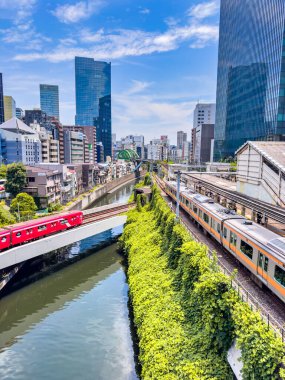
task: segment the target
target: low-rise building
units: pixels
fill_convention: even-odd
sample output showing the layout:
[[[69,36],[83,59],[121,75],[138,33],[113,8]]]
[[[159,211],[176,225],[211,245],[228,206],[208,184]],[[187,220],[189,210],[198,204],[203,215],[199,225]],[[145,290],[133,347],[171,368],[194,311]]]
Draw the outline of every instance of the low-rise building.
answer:
[[[255,141],[248,141],[236,151],[237,159],[237,191],[266,202],[277,205],[285,206],[285,142]]]
[[[33,197],[40,208],[46,208],[49,204],[54,203],[62,203],[61,192],[61,185],[63,181],[62,172],[56,170],[52,170],[41,167],[31,166],[26,166],[27,176],[27,184],[24,191]]]

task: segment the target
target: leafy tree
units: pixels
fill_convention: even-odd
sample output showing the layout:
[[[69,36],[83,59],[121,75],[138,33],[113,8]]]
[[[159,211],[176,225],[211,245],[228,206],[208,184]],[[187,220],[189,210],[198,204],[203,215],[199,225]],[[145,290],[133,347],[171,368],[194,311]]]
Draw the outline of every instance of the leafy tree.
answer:
[[[0,227],[6,226],[7,225],[15,223],[16,221],[15,217],[7,210],[1,205],[0,206]]]
[[[0,179],[2,179],[6,178],[7,172],[7,166],[3,164],[0,166]]]
[[[5,190],[9,193],[14,197],[21,192],[26,184],[26,170],[25,166],[21,163],[14,163],[7,165],[7,181],[5,185]]]
[[[10,210],[13,214],[19,217],[20,215],[21,220],[25,220],[30,219],[35,215],[35,211],[37,210],[37,207],[32,196],[31,196],[26,193],[19,193],[12,201],[11,203]]]
[[[48,212],[51,212],[60,211],[62,208],[61,204],[57,202],[58,203],[52,203],[48,205]]]

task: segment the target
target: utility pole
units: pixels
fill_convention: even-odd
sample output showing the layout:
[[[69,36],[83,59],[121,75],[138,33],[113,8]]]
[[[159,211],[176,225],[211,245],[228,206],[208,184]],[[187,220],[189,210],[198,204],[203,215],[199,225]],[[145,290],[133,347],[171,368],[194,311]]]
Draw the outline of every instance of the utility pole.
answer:
[[[179,212],[180,196],[180,184],[181,176],[181,172],[179,169],[176,174],[177,174],[177,186],[176,203],[176,219],[179,220]]]

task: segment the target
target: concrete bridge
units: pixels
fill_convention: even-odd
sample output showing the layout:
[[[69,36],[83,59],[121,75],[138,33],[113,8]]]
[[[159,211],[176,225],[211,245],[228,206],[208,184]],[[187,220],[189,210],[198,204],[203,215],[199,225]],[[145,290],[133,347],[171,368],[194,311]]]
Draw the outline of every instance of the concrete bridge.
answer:
[[[38,240],[12,248],[0,253],[0,270],[16,265],[20,264],[27,260],[37,257],[84,239],[93,236],[110,229],[123,225],[126,221],[127,216],[122,214],[135,205],[124,203],[118,203],[110,205],[87,210],[83,212],[84,216],[82,225],[65,231],[60,233],[54,234]]]

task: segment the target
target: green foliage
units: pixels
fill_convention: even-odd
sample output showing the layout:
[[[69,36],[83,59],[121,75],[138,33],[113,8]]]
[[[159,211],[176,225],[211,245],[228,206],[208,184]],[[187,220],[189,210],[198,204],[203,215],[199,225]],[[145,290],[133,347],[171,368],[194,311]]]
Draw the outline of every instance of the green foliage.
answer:
[[[128,256],[128,274],[130,293],[134,311],[134,320],[139,338],[140,353],[139,358],[142,365],[142,379],[168,380],[188,379],[198,380],[209,379],[231,379],[225,359],[204,350],[204,355],[197,354],[197,349],[193,344],[193,338],[189,331],[190,327],[187,323],[178,295],[173,286],[173,271],[168,268],[167,256],[161,254],[162,237],[157,228],[154,218],[154,211],[147,211],[146,207],[139,211],[135,210],[128,213],[128,220],[123,232],[122,240],[125,252]]]
[[[0,167],[0,179],[5,179],[7,175],[7,166],[3,164],[1,164]]]
[[[144,179],[144,186],[148,186],[151,185],[151,177],[149,172],[147,172]]]
[[[26,184],[26,170],[25,166],[21,163],[14,163],[7,165],[7,173],[6,175],[7,181],[5,184],[5,191],[9,193],[14,197],[21,192]]]
[[[15,217],[7,210],[1,204],[0,209],[0,227],[6,226],[7,225],[14,224],[16,221]]]
[[[128,273],[130,292],[134,310],[134,317],[139,339],[140,358],[143,379],[212,379],[227,380],[232,378],[226,359],[228,349],[235,341],[241,350],[243,366],[243,380],[285,378],[285,371],[279,368],[284,354],[283,344],[266,325],[257,313],[253,313],[232,288],[230,283],[231,279],[220,272],[216,259],[210,259],[205,246],[194,241],[183,226],[179,224],[159,194],[157,187],[153,185],[153,195],[150,205],[142,207],[140,199],[139,210],[130,211],[121,241],[128,258]]]
[[[14,215],[22,220],[26,220],[31,219],[33,218],[37,209],[37,207],[32,196],[31,196],[26,193],[19,193],[12,201],[10,206],[10,210]]]
[[[61,204],[57,202],[58,203],[50,203],[48,206],[48,212],[51,212],[49,213],[53,212],[60,211],[62,208]]]
[[[237,170],[237,163],[238,162],[234,161],[230,163],[230,171],[232,172],[236,172]]]

